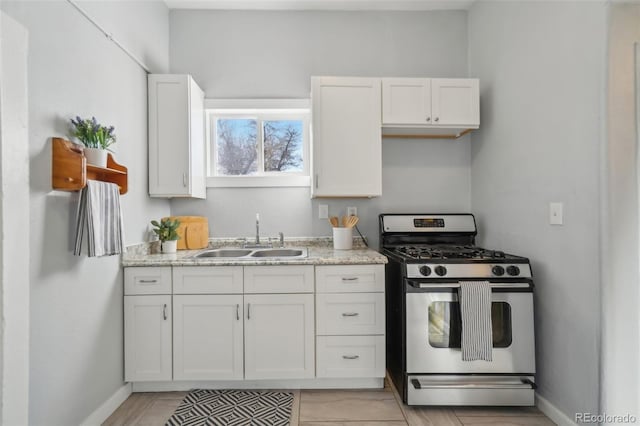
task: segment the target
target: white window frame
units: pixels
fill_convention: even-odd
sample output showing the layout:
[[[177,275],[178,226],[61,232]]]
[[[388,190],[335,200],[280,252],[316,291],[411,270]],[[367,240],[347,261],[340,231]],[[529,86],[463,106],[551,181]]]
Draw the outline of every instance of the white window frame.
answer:
[[[311,115],[309,99],[205,99],[207,163],[207,187],[310,187],[311,137],[310,121]],[[234,115],[238,118],[242,118],[242,114],[249,115],[258,113],[261,119],[283,119],[282,114],[286,114],[286,119],[300,119],[303,123],[303,138],[302,142],[303,160],[303,171],[296,173],[268,172],[259,175],[243,176],[212,176],[208,174],[212,171],[212,155],[213,145],[211,117],[225,115],[225,113]],[[264,153],[260,151],[258,161],[263,162]],[[263,130],[258,129],[260,136]]]

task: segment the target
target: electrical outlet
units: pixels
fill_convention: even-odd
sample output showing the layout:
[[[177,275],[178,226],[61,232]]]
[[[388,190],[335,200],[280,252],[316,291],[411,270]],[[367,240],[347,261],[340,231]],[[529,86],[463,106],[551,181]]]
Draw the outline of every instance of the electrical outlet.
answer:
[[[557,202],[551,202],[549,205],[549,223],[552,225],[563,225],[563,203]]]
[[[357,216],[357,207],[351,206],[349,207],[347,207],[347,216]]]
[[[318,218],[321,219],[328,219],[328,205],[326,204],[320,204],[318,208]]]

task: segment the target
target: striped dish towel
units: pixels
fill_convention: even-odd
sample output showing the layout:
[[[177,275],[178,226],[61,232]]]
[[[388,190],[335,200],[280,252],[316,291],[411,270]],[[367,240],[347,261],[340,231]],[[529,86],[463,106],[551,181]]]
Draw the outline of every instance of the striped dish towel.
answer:
[[[489,282],[485,281],[465,281],[460,283],[459,296],[462,321],[462,334],[461,339],[462,361],[468,361],[483,360],[488,361],[492,361],[492,351],[493,343],[491,313],[491,288]]]
[[[123,224],[120,200],[119,188],[116,184],[100,181],[88,180],[86,187],[82,189],[78,209],[76,225],[76,236],[74,254],[80,256],[84,229],[87,228],[88,257],[115,255],[122,253],[123,243]]]

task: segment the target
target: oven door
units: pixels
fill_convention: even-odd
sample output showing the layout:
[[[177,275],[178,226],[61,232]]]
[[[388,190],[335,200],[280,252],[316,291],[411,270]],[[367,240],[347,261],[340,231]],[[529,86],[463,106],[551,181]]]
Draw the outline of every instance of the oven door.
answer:
[[[533,310],[533,296],[531,283],[492,283],[492,314],[493,346],[492,361],[463,361],[460,348],[461,332],[460,305],[458,301],[458,283],[429,283],[409,281],[406,296],[406,340],[407,374],[427,374],[431,373],[450,374],[478,373],[483,374],[535,374]]]

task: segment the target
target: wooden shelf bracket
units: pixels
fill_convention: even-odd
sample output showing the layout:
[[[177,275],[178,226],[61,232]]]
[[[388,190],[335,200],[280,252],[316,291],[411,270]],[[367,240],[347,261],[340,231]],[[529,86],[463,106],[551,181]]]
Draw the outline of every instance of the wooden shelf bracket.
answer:
[[[111,153],[108,154],[107,167],[105,168],[87,164],[83,151],[83,147],[79,145],[61,138],[52,137],[52,188],[57,190],[72,191],[78,191],[85,187],[87,179],[96,180],[114,183],[119,186],[121,195],[126,193],[128,189],[128,175],[127,168],[115,162]]]

